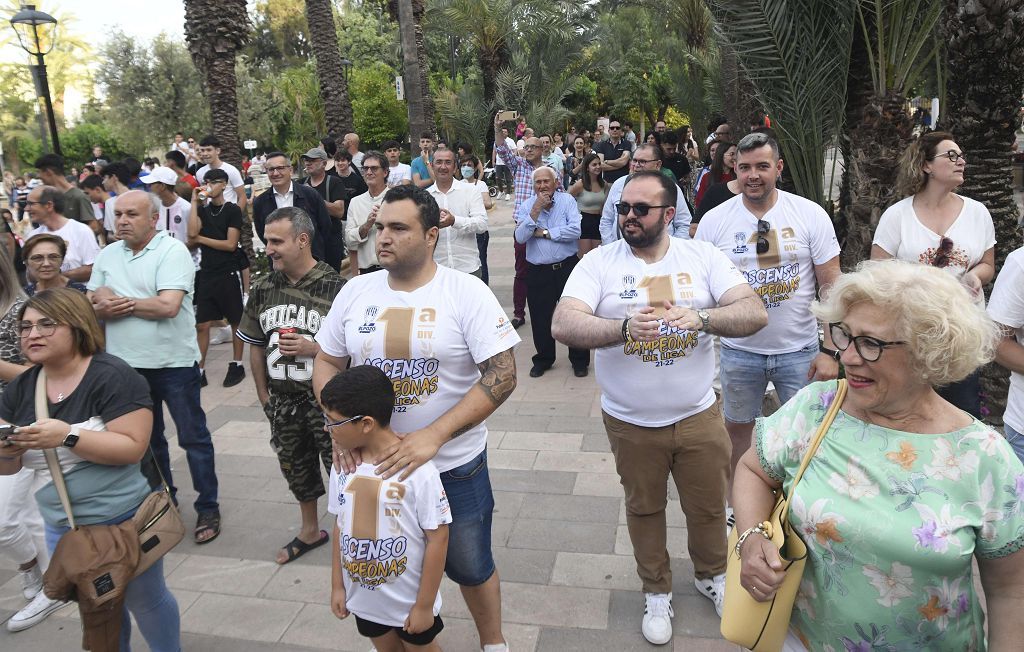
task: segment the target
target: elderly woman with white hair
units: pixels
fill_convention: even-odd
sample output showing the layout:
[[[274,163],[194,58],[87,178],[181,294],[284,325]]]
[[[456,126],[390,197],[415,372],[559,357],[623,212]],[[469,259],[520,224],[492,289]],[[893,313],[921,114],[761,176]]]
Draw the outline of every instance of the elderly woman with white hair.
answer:
[[[977,560],[988,611],[988,646],[994,650],[1019,649],[1024,632],[1024,468],[1001,435],[940,397],[933,388],[961,379],[992,358],[999,330],[957,278],[933,267],[893,260],[864,263],[856,272],[840,277],[814,312],[829,328],[845,369],[849,393],[790,499],[789,521],[808,547],[808,558],[784,650],[921,650],[986,650],[984,615],[973,583],[972,558]],[[753,528],[769,516],[778,489],[789,495],[801,459],[836,394],[836,380],[808,385],[776,413],[757,422],[756,441],[736,469],[733,499],[738,531],[754,530],[740,545],[741,584],[756,601],[771,600],[784,577],[777,548]]]

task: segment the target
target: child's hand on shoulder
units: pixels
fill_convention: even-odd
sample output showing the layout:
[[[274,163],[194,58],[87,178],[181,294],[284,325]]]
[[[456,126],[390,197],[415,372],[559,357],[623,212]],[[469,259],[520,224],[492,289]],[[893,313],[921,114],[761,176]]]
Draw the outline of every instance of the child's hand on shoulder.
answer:
[[[405,622],[403,629],[410,634],[417,634],[427,630],[434,624],[434,617],[431,604],[425,607],[421,607],[414,605]]]
[[[346,619],[350,614],[346,606],[346,593],[344,588],[332,588],[331,601],[331,609],[334,615],[339,619]]]

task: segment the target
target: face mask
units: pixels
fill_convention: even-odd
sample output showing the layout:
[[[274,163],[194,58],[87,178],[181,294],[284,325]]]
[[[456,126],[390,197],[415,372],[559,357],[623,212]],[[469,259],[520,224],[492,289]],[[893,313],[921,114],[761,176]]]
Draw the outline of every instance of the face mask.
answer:
[[[469,179],[474,176],[475,169],[471,166],[461,166],[461,173],[464,179]]]

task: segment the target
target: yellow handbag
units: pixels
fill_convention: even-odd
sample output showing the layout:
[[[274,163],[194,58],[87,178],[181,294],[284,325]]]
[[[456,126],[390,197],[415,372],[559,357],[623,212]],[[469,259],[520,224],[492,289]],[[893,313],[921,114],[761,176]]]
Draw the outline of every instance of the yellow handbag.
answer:
[[[741,561],[735,550],[739,534],[735,527],[729,537],[725,596],[720,630],[724,638],[755,652],[779,652],[787,635],[793,607],[806,562],[807,547],[788,522],[789,500],[780,487],[775,504],[767,521],[766,532],[772,543],[778,547],[785,566],[785,579],[772,600],[764,602],[756,601],[740,583]],[[846,380],[839,380],[836,394],[803,459],[790,488],[791,495],[840,409],[847,390]]]

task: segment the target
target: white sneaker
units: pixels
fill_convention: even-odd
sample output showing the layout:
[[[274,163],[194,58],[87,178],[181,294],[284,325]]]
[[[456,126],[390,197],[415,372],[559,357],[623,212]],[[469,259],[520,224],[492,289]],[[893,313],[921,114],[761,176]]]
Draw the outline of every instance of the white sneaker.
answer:
[[[210,337],[210,345],[217,345],[232,342],[232,331],[230,326],[225,326],[217,329]]]
[[[665,594],[645,593],[646,606],[642,624],[642,633],[646,640],[655,645],[662,645],[671,641],[673,632],[671,619],[674,615],[671,603],[672,599],[672,593]]]
[[[509,647],[507,642],[499,644],[492,644],[484,645],[481,652],[509,652]]]
[[[731,531],[735,526],[735,518],[734,511],[732,507],[726,506],[726,529],[727,537],[731,532]]]
[[[511,201],[511,195],[507,193],[506,193],[504,198],[506,202],[507,201]]]
[[[694,579],[695,586],[700,593],[709,599],[714,603],[717,613],[721,617],[723,608],[726,578],[724,573],[715,576],[709,579]]]
[[[243,307],[245,307],[249,298],[249,294],[247,293],[243,293],[242,297]]]
[[[42,575],[39,564],[37,562],[32,568],[23,571],[19,570],[21,578],[23,590],[23,594],[26,600],[32,600],[42,589]]]
[[[67,601],[51,600],[41,590],[28,605],[11,617],[7,624],[8,631],[15,632],[27,629],[37,624],[54,612],[66,605]]]

